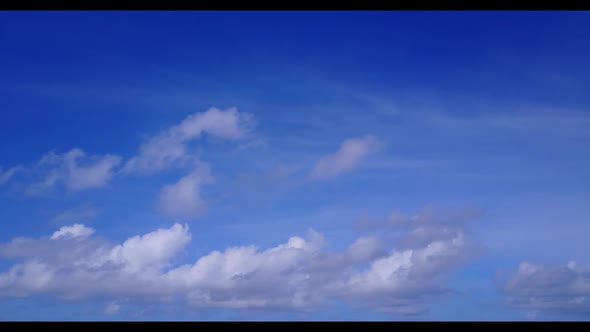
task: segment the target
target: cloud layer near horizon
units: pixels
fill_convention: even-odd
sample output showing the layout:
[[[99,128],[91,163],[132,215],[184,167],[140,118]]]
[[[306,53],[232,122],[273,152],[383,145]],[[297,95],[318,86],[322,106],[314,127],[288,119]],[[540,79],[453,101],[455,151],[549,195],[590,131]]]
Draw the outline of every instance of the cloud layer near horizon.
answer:
[[[539,312],[566,312],[580,314],[590,314],[590,269],[572,261],[562,266],[547,266],[525,262],[520,264],[503,286],[503,291],[507,298],[508,305],[527,310],[535,317]]]
[[[375,310],[403,314],[415,314],[427,310],[429,298],[447,292],[446,278],[453,269],[471,257],[473,243],[463,229],[443,224],[437,225],[446,230],[426,243],[400,249],[378,237],[360,237],[342,252],[328,249],[323,235],[311,230],[306,237],[293,236],[284,243],[268,249],[261,249],[254,245],[231,247],[196,258],[191,264],[175,265],[177,256],[184,251],[193,237],[188,226],[176,223],[170,227],[131,237],[119,245],[94,236],[94,229],[78,224],[62,227],[51,236],[37,239],[16,238],[7,243],[0,244],[0,257],[22,260],[0,275],[0,296],[28,296],[36,294],[47,294],[62,298],[75,299],[98,297],[111,299],[138,296],[156,301],[179,299],[192,306],[202,307],[249,308],[277,308],[303,310],[314,310],[332,298],[353,301]],[[409,237],[419,226],[407,228]]]

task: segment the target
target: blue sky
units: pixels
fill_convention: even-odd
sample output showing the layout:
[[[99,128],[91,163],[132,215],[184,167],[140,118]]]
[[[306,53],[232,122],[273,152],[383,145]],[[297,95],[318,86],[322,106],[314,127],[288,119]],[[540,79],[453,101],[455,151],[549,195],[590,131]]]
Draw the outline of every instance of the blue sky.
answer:
[[[270,12],[32,12],[0,12],[0,288],[0,320],[580,320],[590,319],[589,197],[590,87],[590,18],[587,12],[427,12]]]

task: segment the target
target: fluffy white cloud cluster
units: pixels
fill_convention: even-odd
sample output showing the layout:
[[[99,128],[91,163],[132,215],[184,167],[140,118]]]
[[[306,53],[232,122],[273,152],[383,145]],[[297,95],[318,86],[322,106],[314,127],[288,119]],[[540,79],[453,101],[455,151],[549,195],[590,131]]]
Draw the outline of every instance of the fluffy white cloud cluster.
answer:
[[[375,237],[360,237],[344,251],[327,250],[323,235],[311,230],[306,238],[293,236],[286,243],[264,250],[251,246],[230,247],[222,251],[214,251],[187,264],[178,265],[177,259],[192,238],[187,225],[175,224],[169,228],[130,238],[121,244],[112,244],[93,235],[94,230],[78,224],[57,230],[51,237],[38,239],[18,238],[0,245],[0,256],[23,260],[0,275],[0,296],[24,296],[42,293],[65,298],[101,297],[113,300],[133,296],[160,301],[176,299],[198,307],[255,308],[285,308],[305,310],[316,308],[330,299],[341,299],[358,302],[377,310],[399,313],[418,313],[426,309],[427,299],[446,290],[445,280],[449,272],[472,254],[468,236],[461,228],[425,244],[397,249]]]
[[[193,170],[173,184],[164,186],[160,192],[158,199],[160,211],[169,216],[187,219],[198,217],[206,211],[207,205],[201,194],[201,186],[214,181],[209,168],[205,163],[199,162],[196,157],[187,150],[188,143],[205,135],[224,140],[239,140],[248,138],[254,125],[254,119],[251,114],[240,112],[235,108],[224,110],[211,108],[206,111],[192,114],[179,123],[159,133],[140,146],[138,154],[123,164],[118,173],[117,167],[122,164],[122,158],[115,155],[87,155],[83,150],[76,148],[61,154],[51,151],[42,157],[35,165],[26,168],[19,166],[0,172],[0,185],[6,183],[17,173],[21,171],[34,178],[24,188],[24,193],[29,196],[37,196],[65,192],[75,192],[105,186],[116,174],[151,174],[175,166],[191,166]],[[98,212],[87,207],[71,211],[55,218],[57,222],[75,221],[94,218]]]

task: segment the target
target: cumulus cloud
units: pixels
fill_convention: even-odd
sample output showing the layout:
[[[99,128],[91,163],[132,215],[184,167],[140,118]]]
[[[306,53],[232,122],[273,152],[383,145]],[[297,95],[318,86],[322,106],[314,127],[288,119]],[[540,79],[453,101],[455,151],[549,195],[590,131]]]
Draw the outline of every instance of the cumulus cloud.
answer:
[[[212,182],[213,178],[210,173],[209,167],[204,164],[200,164],[196,169],[189,174],[183,177],[177,182],[171,185],[164,186],[160,192],[159,197],[159,206],[162,212],[172,217],[189,218],[198,217],[206,211],[207,205],[205,201],[201,196],[201,186]]]
[[[374,137],[370,135],[348,139],[344,141],[336,152],[321,158],[312,171],[309,176],[311,180],[321,180],[330,179],[345,173],[350,172],[357,168],[365,158],[377,152],[382,148],[382,144]]]
[[[354,275],[345,283],[346,296],[364,300],[381,311],[397,311],[401,310],[406,313],[419,312],[425,310],[424,305],[418,299],[446,291],[442,279],[446,278],[448,272],[468,258],[470,254],[465,252],[469,247],[464,240],[465,236],[462,232],[457,232],[453,238],[434,241],[423,247],[403,250],[397,250],[384,257],[372,261],[368,270]],[[408,302],[408,298],[414,300]]]
[[[92,155],[88,156],[83,150],[76,148],[62,154],[51,151],[41,158],[33,170],[41,179],[27,186],[26,190],[26,194],[33,196],[49,193],[57,189],[65,189],[66,191],[73,192],[105,186],[114,174],[114,168],[118,166],[122,161],[121,157],[114,155]]]
[[[187,264],[170,271],[166,275],[167,279],[182,289],[187,289],[187,301],[194,306],[208,307],[253,308],[271,307],[294,308],[306,308],[318,300],[310,286],[313,276],[310,270],[313,263],[313,256],[317,254],[323,242],[322,236],[312,231],[309,239],[293,236],[284,244],[262,251],[255,246],[231,247],[222,252],[216,251],[198,259],[194,264]]]
[[[379,219],[371,219],[366,215],[357,220],[356,225],[358,229],[365,231],[377,231],[380,233],[392,234],[395,239],[397,248],[401,250],[424,247],[442,240],[449,242],[456,241],[457,234],[464,234],[469,233],[469,223],[476,219],[481,215],[481,211],[468,207],[450,209],[430,204],[424,207],[414,214],[409,214],[395,210],[389,213],[386,217]],[[461,236],[462,247],[468,247],[472,254],[478,254],[482,248],[469,236]],[[401,231],[403,236],[397,236]]]
[[[527,262],[523,262],[503,285],[503,292],[507,297],[507,301],[510,305],[527,310],[531,313],[548,312],[590,313],[590,269],[579,265],[574,262],[570,262],[563,266],[548,267]]]
[[[360,237],[349,247],[347,252],[352,261],[356,262],[360,262],[367,261],[381,254],[383,254],[385,249],[382,241],[377,238],[373,237]]]
[[[0,170],[0,185],[2,185],[6,183],[17,173],[23,169],[19,166],[15,166],[5,171],[2,171],[1,167]]]
[[[22,260],[0,275],[0,296],[28,296],[38,294],[48,294],[62,298],[79,299],[96,296],[111,302],[123,297],[155,301],[176,300],[195,307],[251,308],[278,308],[298,310],[313,310],[335,299],[357,302],[372,309],[401,314],[415,314],[427,310],[430,297],[446,293],[446,277],[456,266],[469,258],[472,252],[467,233],[457,229],[451,236],[435,239],[427,244],[400,249],[375,237],[360,237],[342,252],[328,249],[323,235],[311,230],[305,237],[293,236],[284,243],[265,249],[252,245],[232,247],[212,252],[180,265],[177,260],[192,238],[187,225],[175,224],[173,226],[128,239],[121,244],[113,244],[88,232],[85,226],[78,225],[62,228],[49,238],[34,239],[18,238],[0,245],[0,256]],[[72,237],[75,233],[88,235]]]
[[[151,174],[171,167],[184,165],[195,159],[187,150],[187,143],[201,137],[205,133],[219,139],[226,140],[238,140],[246,138],[254,125],[253,115],[246,113],[241,113],[235,108],[221,110],[213,107],[204,112],[199,112],[189,116],[180,123],[167,129],[156,135],[140,146],[138,154],[126,163],[123,170],[126,173]]]
[[[61,227],[58,231],[54,232],[50,238],[51,240],[68,239],[79,239],[81,240],[93,234],[95,231],[94,229],[87,227],[82,224],[73,224],[75,225]]]
[[[49,293],[60,297],[73,299],[82,297],[126,294],[137,295],[164,294],[157,287],[166,285],[160,272],[171,264],[171,259],[181,251],[190,240],[191,236],[186,225],[175,224],[169,228],[157,230],[140,236],[134,236],[119,244],[112,244],[104,240],[90,236],[81,239],[68,237],[55,239],[35,239],[17,238],[6,244],[0,245],[0,256],[25,259],[22,263],[16,264],[6,272],[0,274],[0,295],[23,296],[39,293]],[[77,229],[87,229],[83,225]]]
[[[108,256],[108,260],[115,262],[121,263],[124,271],[135,272],[145,271],[149,269],[154,269],[159,270],[164,267],[170,265],[169,260],[175,256],[191,240],[191,236],[188,231],[188,226],[176,223],[170,229],[160,229],[142,236],[135,236],[130,238],[121,245],[118,245],[111,249]]]

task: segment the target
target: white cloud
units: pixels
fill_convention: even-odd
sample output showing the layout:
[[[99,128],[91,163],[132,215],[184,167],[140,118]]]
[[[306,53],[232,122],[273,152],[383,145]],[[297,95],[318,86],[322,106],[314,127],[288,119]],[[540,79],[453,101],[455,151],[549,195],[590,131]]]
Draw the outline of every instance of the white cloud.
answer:
[[[0,295],[24,296],[39,293],[50,293],[60,297],[72,299],[91,296],[100,296],[123,294],[147,296],[151,294],[166,295],[165,283],[161,275],[162,270],[171,264],[171,259],[185,247],[191,238],[187,225],[175,224],[167,229],[160,229],[142,236],[134,236],[119,245],[113,245],[99,239],[94,239],[90,236],[76,241],[65,239],[61,241],[38,239],[15,239],[7,244],[0,245],[0,256],[25,258],[24,262],[17,264],[5,273],[0,274]]]
[[[94,229],[87,227],[82,224],[73,224],[75,225],[61,227],[58,231],[54,232],[50,238],[51,240],[68,239],[83,239],[88,237],[96,231]]]
[[[42,179],[29,185],[26,189],[26,194],[33,196],[48,193],[60,188],[73,192],[105,186],[114,174],[113,169],[121,163],[121,157],[114,155],[97,155],[87,156],[83,150],[75,148],[63,154],[58,154],[52,151],[42,157],[36,166],[33,170],[40,175]]]
[[[349,247],[348,252],[349,257],[355,262],[360,262],[367,261],[378,256],[383,253],[384,248],[382,242],[378,239],[374,237],[360,237]]]
[[[546,312],[590,313],[590,269],[571,262],[563,266],[549,267],[523,262],[505,283],[503,289],[509,304],[535,313]]]
[[[0,185],[2,185],[8,182],[14,175],[20,171],[21,171],[22,167],[18,166],[16,166],[4,171],[3,172],[0,168]]]
[[[363,301],[377,310],[386,312],[419,313],[426,309],[424,299],[430,296],[446,292],[445,280],[452,269],[467,261],[474,254],[470,250],[471,243],[464,241],[465,237],[462,231],[457,231],[452,238],[436,240],[422,247],[400,250],[393,250],[386,256],[372,261],[368,270],[352,275],[342,286],[343,296]]]
[[[0,256],[23,259],[0,276],[0,296],[29,296],[37,294],[48,294],[62,298],[79,299],[96,296],[113,301],[122,298],[139,297],[144,300],[158,301],[176,299],[196,307],[257,308],[280,308],[312,311],[334,299],[357,301],[373,309],[404,314],[415,314],[427,309],[428,298],[446,292],[446,278],[453,269],[471,255],[467,234],[459,230],[448,236],[434,240],[425,245],[402,249],[387,248],[376,238],[360,238],[342,252],[328,250],[323,235],[311,230],[306,238],[293,236],[285,243],[266,249],[250,246],[231,247],[199,257],[190,263],[177,265],[177,258],[186,248],[192,237],[186,225],[175,224],[169,228],[157,230],[142,236],[134,236],[120,244],[112,244],[89,235],[76,241],[69,240],[29,239],[18,238],[0,246]],[[85,229],[84,225],[64,228],[56,233],[67,233],[64,229]]]
[[[320,160],[310,174],[310,179],[318,180],[329,179],[345,173],[350,172],[357,168],[365,158],[377,152],[382,148],[382,144],[374,136],[367,135],[362,137],[352,138],[346,140],[342,143],[337,151],[322,158]]]
[[[156,135],[140,146],[138,155],[130,159],[126,164],[123,171],[127,173],[150,174],[175,166],[181,166],[196,159],[187,150],[187,143],[201,137],[204,133],[223,140],[238,140],[246,138],[254,125],[253,116],[247,113],[241,113],[235,108],[220,110],[216,108],[211,108],[204,112],[198,112],[185,118],[180,124],[171,127]]]
[[[207,204],[201,196],[200,186],[213,182],[213,178],[210,173],[208,165],[200,164],[193,172],[183,177],[175,184],[164,186],[160,192],[159,197],[159,207],[163,213],[172,217],[189,218],[194,218],[203,214],[207,208]]]
[[[181,225],[177,223],[168,229],[160,229],[142,236],[135,236],[128,239],[121,245],[115,246],[109,253],[108,258],[110,261],[122,264],[125,271],[134,272],[139,272],[148,269],[154,269],[159,270],[169,265],[169,260],[185,247],[191,239],[187,225]]]
[[[168,280],[184,289],[188,289],[187,299],[193,306],[227,307],[278,307],[301,308],[307,307],[313,302],[316,295],[309,287],[312,258],[321,247],[323,238],[318,234],[312,231],[308,240],[298,237],[292,237],[284,244],[260,252],[256,246],[230,247],[223,252],[215,251],[197,260],[194,264],[185,265],[168,272],[166,276]]]
[[[177,165],[182,165],[186,163],[191,159],[186,150],[186,147],[183,141],[176,137],[171,136],[168,132],[158,135],[152,138],[140,146],[140,150],[138,155],[128,160],[123,169],[124,173],[131,173],[150,174]]]
[[[243,138],[247,135],[250,129],[253,119],[252,115],[245,113],[239,113],[236,108],[231,108],[224,111],[211,107],[208,111],[194,114],[189,116],[178,125],[172,129],[178,133],[182,140],[188,140],[200,137],[203,132],[205,132],[216,137],[228,140],[235,140]]]
[[[0,289],[5,290],[6,294],[21,296],[25,294],[29,294],[35,292],[42,292],[49,286],[53,279],[53,272],[48,265],[34,260],[31,260],[14,266],[7,272],[0,275]]]

